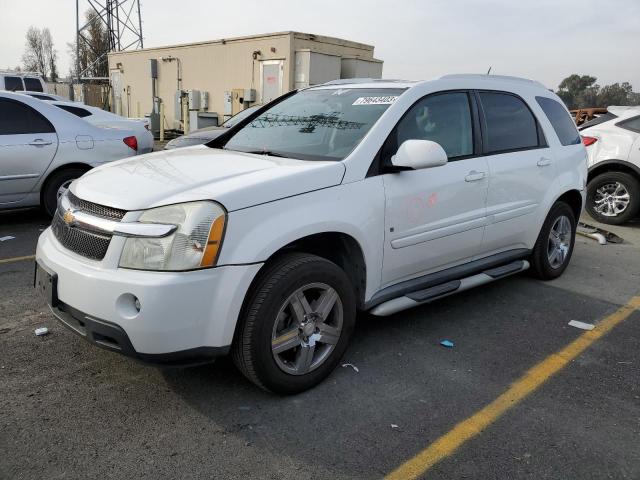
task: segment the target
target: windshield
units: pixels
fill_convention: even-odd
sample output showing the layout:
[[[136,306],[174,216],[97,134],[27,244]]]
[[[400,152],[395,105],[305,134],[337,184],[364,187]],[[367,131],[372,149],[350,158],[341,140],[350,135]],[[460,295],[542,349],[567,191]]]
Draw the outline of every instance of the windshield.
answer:
[[[340,88],[342,89],[322,89],[302,91],[282,101],[257,117],[235,134],[226,144],[224,149],[267,154],[307,160],[342,160],[352,151],[383,113],[405,89]]]

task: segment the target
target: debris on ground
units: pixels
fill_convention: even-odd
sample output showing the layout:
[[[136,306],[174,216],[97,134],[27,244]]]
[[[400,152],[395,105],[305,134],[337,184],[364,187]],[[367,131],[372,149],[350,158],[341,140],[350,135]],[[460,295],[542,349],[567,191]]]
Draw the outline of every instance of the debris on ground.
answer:
[[[394,429],[396,429],[400,427],[396,424],[391,424],[391,428]]]
[[[49,332],[48,328],[44,327],[40,327],[42,328],[36,328],[34,332],[36,336],[43,336],[48,334]]]
[[[439,344],[447,348],[453,348],[455,344],[452,341],[448,340],[442,340]]]
[[[571,320],[568,324],[568,325],[584,330],[592,330],[596,327],[592,324],[582,322],[575,320]]]
[[[576,233],[586,237],[594,239],[598,241],[600,245],[604,245],[608,243],[623,243],[624,241],[622,238],[615,234],[606,230],[587,224],[583,222],[579,222]]]
[[[359,368],[354,365],[350,363],[349,363],[342,364],[342,367],[352,367],[355,372],[358,373],[359,373]]]
[[[0,242],[2,242],[14,239],[16,238],[13,236],[3,236],[5,237],[0,237]]]

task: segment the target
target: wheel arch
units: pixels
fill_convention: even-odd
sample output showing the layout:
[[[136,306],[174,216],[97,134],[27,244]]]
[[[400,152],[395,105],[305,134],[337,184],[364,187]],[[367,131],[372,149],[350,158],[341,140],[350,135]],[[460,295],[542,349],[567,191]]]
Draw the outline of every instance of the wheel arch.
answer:
[[[618,172],[630,174],[640,181],[640,167],[630,162],[622,160],[612,159],[599,162],[589,168],[587,181],[589,182],[599,175],[606,172]]]
[[[563,202],[569,205],[573,211],[575,216],[576,222],[578,222],[580,217],[581,212],[583,208],[583,197],[580,191],[576,189],[572,189],[565,192],[559,197],[558,197],[554,203],[559,202]]]
[[[92,169],[91,165],[85,163],[77,162],[72,162],[61,165],[49,172],[47,174],[40,186],[40,190],[39,194],[40,200],[40,204],[43,205],[44,204],[43,199],[44,193],[49,182],[52,176],[57,173],[64,170],[77,168],[85,171],[86,172]]]

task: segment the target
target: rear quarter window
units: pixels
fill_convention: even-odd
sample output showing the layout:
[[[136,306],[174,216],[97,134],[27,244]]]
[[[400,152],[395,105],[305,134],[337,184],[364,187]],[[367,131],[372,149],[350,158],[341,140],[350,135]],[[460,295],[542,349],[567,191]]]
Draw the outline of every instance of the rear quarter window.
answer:
[[[55,105],[58,107],[81,118],[85,118],[86,117],[91,116],[91,112],[83,108],[65,105]]]
[[[616,124],[618,126],[625,129],[638,133],[640,133],[640,116],[636,117],[622,121]]]
[[[558,102],[552,99],[545,97],[536,97],[537,102],[545,114],[552,126],[561,144],[564,146],[580,144],[581,140],[574,122],[565,108]]]

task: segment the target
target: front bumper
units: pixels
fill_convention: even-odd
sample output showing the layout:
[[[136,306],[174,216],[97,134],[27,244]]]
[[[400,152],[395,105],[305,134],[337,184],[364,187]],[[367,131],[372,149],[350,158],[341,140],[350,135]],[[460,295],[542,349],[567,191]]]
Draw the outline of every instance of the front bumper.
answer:
[[[226,353],[232,341],[236,323],[247,291],[261,264],[219,267],[188,272],[150,272],[116,268],[115,236],[104,261],[89,260],[63,248],[48,228],[40,237],[36,253],[36,261],[57,277],[56,293],[59,304],[52,306],[53,314],[67,326],[94,344],[147,362],[166,363],[170,360],[185,362],[193,357],[197,359]],[[140,301],[140,311],[132,310],[130,300],[133,296]]]

